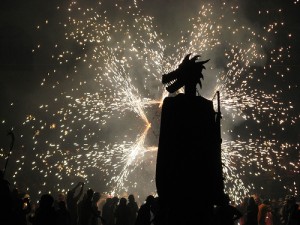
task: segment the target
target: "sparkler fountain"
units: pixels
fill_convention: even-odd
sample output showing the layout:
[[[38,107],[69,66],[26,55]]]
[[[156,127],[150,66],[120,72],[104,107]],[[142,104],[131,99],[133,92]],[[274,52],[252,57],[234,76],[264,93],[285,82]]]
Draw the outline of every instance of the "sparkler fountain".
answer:
[[[198,61],[199,54],[189,59],[190,53],[184,59],[177,69],[162,76],[162,83],[166,85],[166,89],[172,93],[176,91],[184,86],[185,92],[172,97],[166,97],[162,108],[160,134],[157,157],[156,176],[156,186],[160,205],[159,224],[193,224],[203,218],[208,225],[211,222],[214,205],[218,205],[223,195],[224,186],[223,181],[221,155],[220,120],[220,109],[217,114],[213,108],[213,102],[201,96],[196,96],[197,85],[201,86],[202,70],[205,69],[204,64],[210,60]],[[191,196],[182,204],[187,204],[189,207],[181,207],[181,212],[179,215],[177,210],[178,198],[178,194],[195,193],[200,191],[204,192],[201,198],[201,204]],[[203,216],[199,215],[200,211]]]

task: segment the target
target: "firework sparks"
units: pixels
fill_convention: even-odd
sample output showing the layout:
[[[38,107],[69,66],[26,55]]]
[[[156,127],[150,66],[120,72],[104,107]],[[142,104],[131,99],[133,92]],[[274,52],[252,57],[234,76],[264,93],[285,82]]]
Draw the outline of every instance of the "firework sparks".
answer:
[[[155,191],[154,176],[157,138],[161,104],[166,96],[166,92],[161,84],[161,76],[177,67],[183,56],[190,52],[202,54],[202,58],[211,58],[209,67],[205,72],[204,89],[199,91],[205,97],[212,100],[216,91],[220,91],[223,117],[222,124],[222,154],[226,189],[238,198],[252,192],[257,192],[264,187],[254,183],[255,177],[268,173],[278,181],[282,180],[283,171],[299,171],[299,157],[288,165],[284,164],[286,153],[298,148],[298,144],[279,141],[272,127],[279,127],[283,130],[298,120],[297,116],[292,116],[293,103],[281,101],[281,96],[284,91],[279,84],[289,71],[283,63],[290,57],[290,45],[274,46],[273,39],[284,26],[282,21],[267,21],[261,30],[255,29],[240,19],[242,11],[238,5],[224,3],[200,5],[198,15],[187,18],[188,29],[183,30],[175,42],[171,41],[158,31],[155,17],[145,15],[141,2],[135,0],[131,6],[121,2],[109,7],[100,1],[92,7],[85,7],[76,2],[56,8],[60,21],[47,20],[43,26],[38,26],[38,32],[48,29],[58,29],[58,39],[50,48],[55,68],[46,75],[41,84],[48,94],[46,103],[39,105],[39,111],[27,116],[23,125],[32,131],[32,152],[21,156],[15,164],[19,165],[14,173],[14,179],[17,184],[22,172],[29,163],[33,174],[43,177],[42,185],[34,188],[39,190],[50,189],[61,191],[68,189],[76,179],[83,179],[92,186],[98,186],[100,182],[104,190],[117,195],[123,191],[151,193]],[[272,13],[282,19],[282,10],[273,11],[259,11],[257,16],[263,17]],[[33,52],[38,55],[43,51],[44,43],[37,43]],[[292,182],[286,188],[295,193],[297,184]],[[271,81],[267,89],[262,87]],[[53,187],[53,180],[57,181]]]

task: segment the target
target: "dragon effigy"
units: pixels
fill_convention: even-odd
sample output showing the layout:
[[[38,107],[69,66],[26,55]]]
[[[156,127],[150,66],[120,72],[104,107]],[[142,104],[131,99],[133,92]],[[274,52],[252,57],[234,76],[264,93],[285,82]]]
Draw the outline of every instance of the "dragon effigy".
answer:
[[[203,69],[206,69],[204,65],[206,63],[210,60],[210,59],[203,61],[198,61],[200,56],[201,55],[196,55],[191,58],[190,57],[191,54],[187,54],[177,69],[167,74],[163,74],[162,77],[162,83],[166,86],[166,90],[171,93],[172,93],[178,90],[183,87],[185,88],[185,94],[188,95],[196,95],[197,85],[198,83],[200,87],[201,89],[202,87],[201,79],[204,79],[202,72]]]

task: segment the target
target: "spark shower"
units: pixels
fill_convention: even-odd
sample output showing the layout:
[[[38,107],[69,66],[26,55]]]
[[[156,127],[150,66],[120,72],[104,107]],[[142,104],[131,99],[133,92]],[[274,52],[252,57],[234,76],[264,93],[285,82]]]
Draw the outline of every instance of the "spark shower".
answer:
[[[298,120],[298,116],[293,112],[293,102],[282,99],[286,92],[295,87],[285,80],[289,75],[289,67],[285,64],[290,58],[291,46],[287,43],[277,43],[276,40],[281,30],[285,30],[284,11],[279,8],[262,9],[255,12],[263,25],[258,27],[247,20],[244,11],[237,1],[219,1],[215,3],[194,2],[193,12],[182,12],[175,16],[174,27],[162,18],[163,13],[151,13],[146,1],[131,1],[127,3],[122,1],[86,3],[71,1],[66,1],[56,6],[54,15],[44,21],[39,21],[36,27],[36,43],[32,52],[37,64],[47,62],[41,83],[41,92],[31,113],[25,115],[22,124],[13,126],[15,130],[22,129],[18,138],[22,144],[13,153],[17,159],[15,163],[10,165],[13,169],[12,176],[15,185],[22,184],[30,192],[40,194],[46,191],[66,191],[78,181],[83,181],[96,190],[112,194],[135,193],[145,196],[149,193],[155,193],[154,177],[159,130],[161,104],[167,93],[161,82],[161,75],[175,69],[187,53],[200,54],[202,59],[211,59],[204,70],[203,89],[199,89],[199,94],[208,99],[215,101],[214,94],[220,90],[222,118],[222,156],[226,190],[237,198],[262,191],[265,184],[259,182],[258,177],[272,176],[289,193],[298,193],[299,184],[294,180],[285,180],[285,174],[297,174],[300,165],[299,156],[292,158],[290,156],[300,144],[277,138]],[[180,8],[179,3],[168,8],[169,12]]]

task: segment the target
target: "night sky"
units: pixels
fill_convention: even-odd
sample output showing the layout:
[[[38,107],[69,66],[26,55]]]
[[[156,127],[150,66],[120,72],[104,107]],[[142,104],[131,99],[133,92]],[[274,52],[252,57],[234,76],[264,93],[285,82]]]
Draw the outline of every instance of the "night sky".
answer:
[[[215,91],[221,92],[223,155],[226,178],[226,190],[238,199],[243,195],[258,193],[272,197],[282,197],[286,194],[299,194],[300,188],[299,118],[300,24],[300,2],[295,0],[203,1],[158,0],[130,1],[70,1],[4,0],[0,7],[1,45],[0,88],[1,92],[0,129],[0,167],[4,168],[11,141],[8,131],[12,129],[15,136],[14,144],[5,175],[12,185],[28,192],[35,197],[46,191],[66,191],[78,181],[86,182],[87,186],[103,192],[121,195],[125,192],[131,192],[143,196],[155,192],[154,178],[156,149],[159,134],[160,109],[159,104],[166,95],[164,87],[160,81],[161,75],[175,69],[187,53],[200,54],[203,59],[211,59],[207,64],[200,94],[212,101]],[[151,122],[151,129],[146,128]]]

